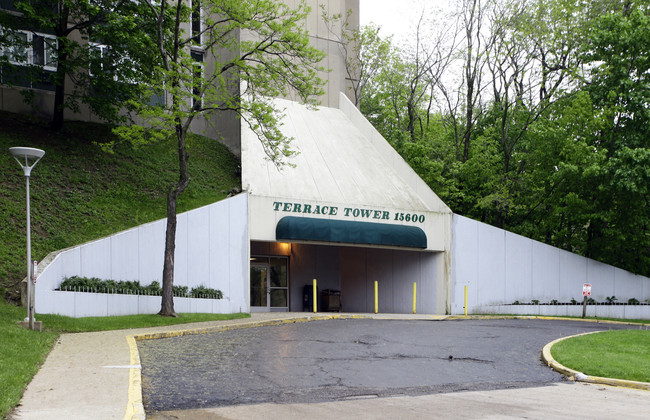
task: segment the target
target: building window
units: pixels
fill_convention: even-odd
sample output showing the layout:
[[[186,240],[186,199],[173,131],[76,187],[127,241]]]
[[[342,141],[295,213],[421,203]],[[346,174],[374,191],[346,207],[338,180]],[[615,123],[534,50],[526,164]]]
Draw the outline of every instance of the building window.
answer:
[[[192,101],[191,105],[194,109],[202,107],[202,89],[203,67],[203,62],[204,56],[203,52],[197,51],[191,51],[191,56],[194,61],[193,66],[192,94]]]
[[[17,0],[0,0],[0,9],[2,9],[12,11],[18,11],[18,10],[15,4]]]
[[[201,17],[201,4],[200,0],[192,0],[192,6],[191,26],[192,38],[195,44],[201,45],[201,32],[202,28]]]
[[[130,84],[137,84],[135,77],[136,71],[127,55],[121,55],[117,54],[108,46],[104,44],[93,42],[89,42],[90,63],[89,72],[89,76],[98,76],[101,74],[112,75],[113,81],[119,81]]]
[[[109,50],[107,45],[93,42],[89,42],[89,52],[91,59],[89,69],[89,76],[97,76],[109,69],[108,68],[108,64]]]
[[[20,65],[36,65],[50,71],[56,71],[57,65],[56,57],[57,43],[56,37],[52,35],[22,31],[16,31],[10,33],[7,38],[9,42],[0,51],[1,55],[5,56],[10,63]]]

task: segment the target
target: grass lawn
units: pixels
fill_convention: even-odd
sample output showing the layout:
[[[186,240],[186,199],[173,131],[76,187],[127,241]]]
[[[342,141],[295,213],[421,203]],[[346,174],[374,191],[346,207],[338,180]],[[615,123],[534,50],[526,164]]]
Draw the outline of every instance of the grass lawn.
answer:
[[[250,316],[246,314],[231,314],[227,315],[213,314],[180,314],[178,318],[170,318],[153,315],[141,315],[106,317],[73,318],[55,315],[37,315],[36,319],[43,322],[44,332],[32,331],[18,326],[16,322],[23,319],[26,315],[26,309],[9,304],[0,299],[0,418],[4,418],[19,401],[27,385],[39,369],[60,333],[100,331],[158,326],[207,321],[235,319]]]
[[[50,252],[76,245],[145,223],[166,217],[166,195],[170,184],[178,179],[177,151],[174,139],[138,146],[119,143],[111,154],[106,152],[97,144],[116,140],[109,126],[87,123],[67,122],[61,132],[51,132],[43,121],[33,121],[25,116],[0,112],[0,252],[0,297],[6,295],[13,299],[18,297],[19,282],[25,277],[26,227],[25,178],[23,172],[7,150],[15,145],[42,148],[46,153],[31,174],[30,191],[31,199],[32,257],[40,261]],[[222,200],[232,190],[240,187],[239,160],[220,143],[202,136],[190,135],[188,141],[190,184],[179,198],[178,211],[182,212]]]
[[[645,382],[650,382],[650,330],[616,330],[596,333],[573,338],[562,341],[554,345],[551,350],[552,356],[560,363],[570,368],[581,372],[587,375],[630,380]]]

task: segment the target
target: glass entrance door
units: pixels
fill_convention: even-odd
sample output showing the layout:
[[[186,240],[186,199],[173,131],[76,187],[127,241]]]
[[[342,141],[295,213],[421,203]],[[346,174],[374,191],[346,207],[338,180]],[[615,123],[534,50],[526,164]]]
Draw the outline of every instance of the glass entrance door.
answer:
[[[287,258],[269,258],[269,306],[271,311],[288,311],[288,281]]]
[[[268,286],[269,268],[268,264],[251,264],[250,271],[250,298],[251,312],[256,311],[263,311],[267,309],[269,305],[268,292]]]
[[[288,311],[288,262],[287,258],[275,257],[254,257],[251,262],[250,269],[250,292],[251,312]]]

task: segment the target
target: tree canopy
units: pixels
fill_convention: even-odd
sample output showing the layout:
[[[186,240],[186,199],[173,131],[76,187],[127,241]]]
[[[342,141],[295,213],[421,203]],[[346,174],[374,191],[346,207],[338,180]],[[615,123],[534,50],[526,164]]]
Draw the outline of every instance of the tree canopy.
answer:
[[[319,64],[325,54],[311,45],[303,23],[310,10],[302,0],[292,7],[273,0],[214,0],[161,2],[145,0],[147,23],[154,27],[154,67],[150,77],[141,80],[141,86],[150,94],[130,98],[130,104],[145,124],[118,127],[115,131],[130,142],[154,141],[158,138],[172,136],[177,139],[178,180],[169,186],[167,202],[167,228],[163,274],[163,295],[160,315],[174,316],[173,296],[174,260],[177,198],[189,185],[187,135],[193,123],[200,119],[219,128],[228,118],[242,118],[258,136],[269,159],[281,167],[293,153],[290,144],[291,140],[280,131],[281,110],[272,102],[274,97],[292,97],[313,106],[325,83],[317,76],[323,69]],[[160,92],[166,96],[166,101],[154,104],[147,98]]]
[[[647,1],[600,0],[588,3],[569,0],[459,0],[455,12],[438,20],[434,27],[418,26],[410,44],[397,47],[386,38],[361,38],[361,49],[372,52],[388,41],[388,64],[372,77],[360,99],[361,110],[453,211],[640,274],[650,275],[650,211],[648,206],[650,81],[650,8]]]
[[[0,12],[0,65],[2,69],[2,83],[25,88],[22,92],[25,100],[30,103],[35,97],[32,88],[54,91],[54,100],[51,117],[53,127],[58,130],[63,124],[65,111],[79,112],[82,106],[88,106],[93,114],[110,123],[128,123],[128,99],[142,94],[141,86],[135,81],[145,79],[151,74],[155,58],[151,53],[155,45],[151,43],[154,27],[141,3],[128,0],[99,1],[95,0],[15,0],[3,2]]]

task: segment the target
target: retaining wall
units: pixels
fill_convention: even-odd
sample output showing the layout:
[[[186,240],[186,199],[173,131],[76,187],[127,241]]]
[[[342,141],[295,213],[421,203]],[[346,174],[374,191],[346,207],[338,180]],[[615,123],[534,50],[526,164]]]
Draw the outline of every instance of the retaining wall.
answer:
[[[471,313],[480,314],[501,314],[524,315],[555,316],[568,316],[581,317],[583,308],[581,305],[487,305],[474,308]],[[605,305],[587,305],[586,314],[587,317],[609,318],[632,319],[650,319],[650,305]]]
[[[37,313],[51,313],[75,317],[156,313],[160,310],[161,297],[55,291],[63,279],[70,276],[95,277],[102,279],[139,281],[143,286],[155,281],[161,282],[164,250],[166,219],[162,219],[94,241],[50,254],[45,260],[39,263],[35,302]],[[248,222],[248,194],[244,193],[234,197],[184,213],[178,214],[175,257],[174,284],[191,288],[201,285],[222,291],[225,298],[218,300],[206,299],[174,298],[176,312],[196,312],[225,313],[248,312],[249,255]]]
[[[516,301],[527,303],[534,299],[547,304],[553,300],[561,302],[582,301],[582,284],[592,283],[592,298],[603,303],[607,297],[614,296],[622,303],[633,297],[642,303],[650,298],[650,279],[621,269],[586,258],[462,216],[454,215],[452,225],[452,283],[451,314],[462,314],[464,310],[464,287],[468,285],[468,313],[518,313],[525,308],[541,310],[556,305],[509,305]],[[628,307],[614,305],[613,313],[624,311],[627,318],[635,317],[637,309],[620,309]],[[557,305],[561,313],[572,305]],[[606,309],[596,309],[597,313],[605,313]],[[650,314],[645,312],[644,317],[650,318]],[[635,308],[644,306],[629,306]]]

